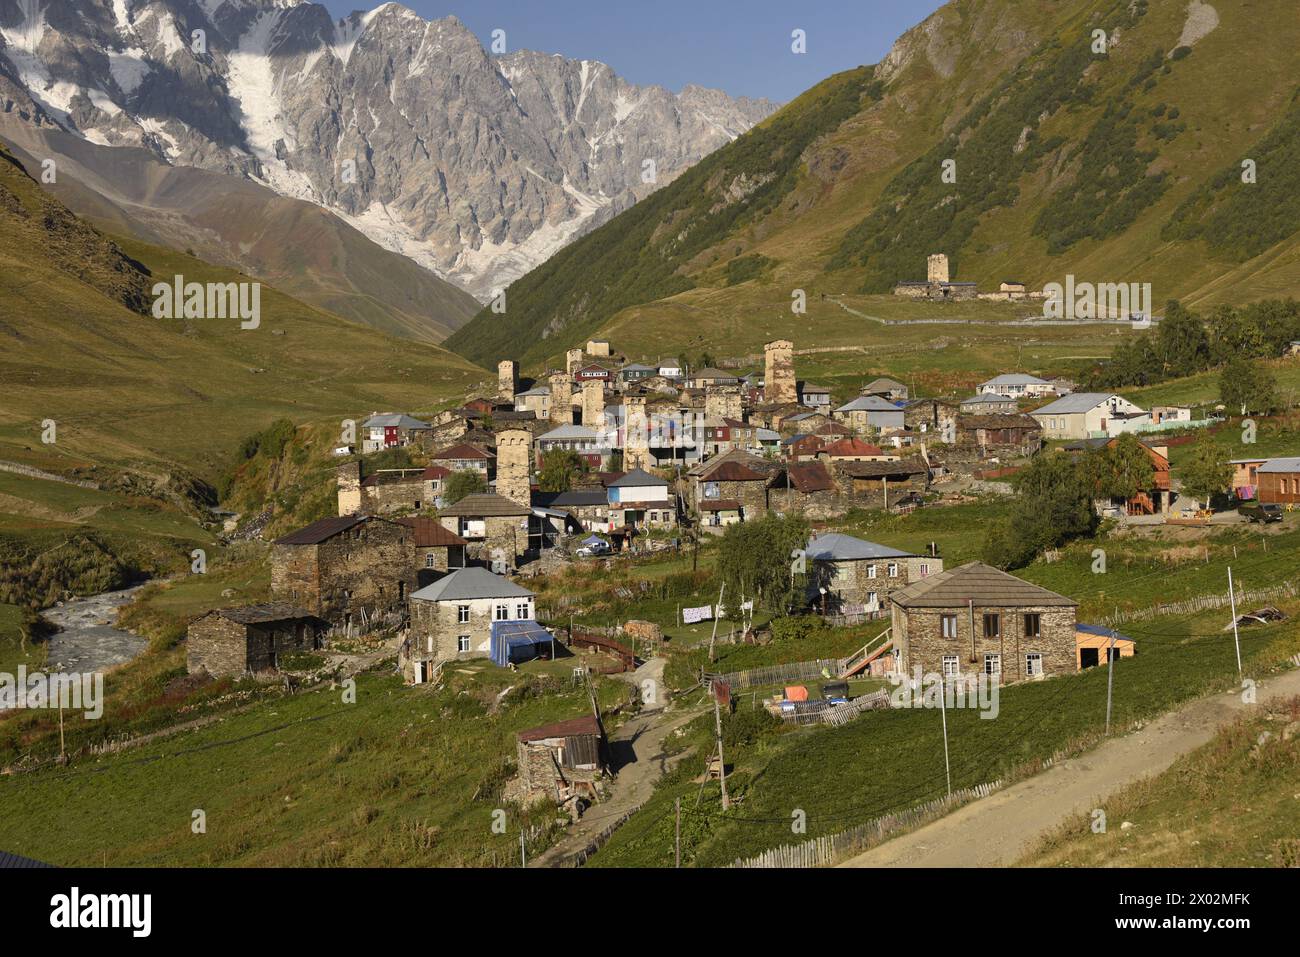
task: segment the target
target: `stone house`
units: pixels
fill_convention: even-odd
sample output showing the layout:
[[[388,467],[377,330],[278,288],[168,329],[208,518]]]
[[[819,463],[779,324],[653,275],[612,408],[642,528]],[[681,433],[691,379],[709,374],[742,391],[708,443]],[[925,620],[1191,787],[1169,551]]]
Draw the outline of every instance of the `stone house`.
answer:
[[[410,445],[418,440],[419,434],[428,432],[433,428],[430,424],[401,413],[383,413],[373,415],[362,424],[363,437],[362,442],[362,452],[369,453],[379,451],[386,448]]]
[[[817,450],[814,456],[817,460],[833,463],[860,462],[888,462],[897,461],[901,457],[893,452],[888,452],[876,446],[859,439],[850,437],[835,441]]]
[[[943,436],[955,433],[958,408],[954,403],[935,398],[919,398],[907,402],[903,409],[905,428],[914,433],[928,436],[935,433],[941,441]]]
[[[277,670],[282,654],[320,649],[327,623],[307,610],[285,603],[276,602],[243,607],[212,610],[189,623],[186,641],[186,661],[188,674],[204,672],[213,677],[238,676]]]
[[[514,400],[514,409],[519,412],[529,412],[539,419],[549,419],[550,413],[550,400],[551,394],[549,386],[537,386],[528,390],[516,393]]]
[[[703,501],[698,508],[700,515],[700,525],[707,530],[721,530],[730,525],[741,523],[744,519],[744,512],[741,503],[737,500],[717,499]]]
[[[1032,416],[1015,414],[1011,415],[991,414],[987,415],[960,415],[957,422],[957,443],[977,447],[983,455],[1021,457],[1032,456],[1042,449],[1042,429]]]
[[[737,513],[734,517],[735,521],[756,519],[767,513],[767,486],[769,479],[769,473],[751,468],[738,461],[726,461],[692,478],[693,504],[697,510],[703,513],[706,509],[720,521],[731,517],[720,513],[733,511]],[[721,508],[723,502],[734,504],[734,508]]]
[[[447,529],[468,542],[467,555],[470,560],[507,568],[514,568],[529,547],[529,528],[532,509],[495,493],[475,493],[466,496],[454,504],[439,510],[438,521]]]
[[[983,674],[997,677],[1000,684],[1075,672],[1077,668],[1075,633],[1077,604],[1074,600],[1029,583],[978,561],[930,576],[890,595],[892,641],[901,671],[910,676],[918,667],[923,674],[941,674],[950,678]]]
[[[423,587],[449,572],[466,566],[468,562],[468,542],[433,518],[421,517],[408,517],[397,520],[412,530],[415,564],[417,576],[417,587]]]
[[[410,600],[410,628],[400,658],[400,663],[409,680],[419,684],[428,679],[431,666],[446,661],[493,657],[494,626],[500,623],[523,623],[523,627],[536,626],[534,593],[510,580],[480,567],[470,567],[457,570],[412,594]]]
[[[914,458],[890,461],[845,462],[833,467],[844,490],[851,498],[854,505],[872,507],[889,507],[898,505],[910,497],[923,495],[928,491],[930,482],[930,468],[924,460]]]
[[[403,524],[374,516],[353,515],[322,519],[274,541],[271,556],[271,590],[277,600],[290,602],[336,625],[348,626],[381,615],[405,613],[408,597],[416,584],[415,549],[413,531]]]
[[[904,384],[889,377],[881,377],[864,384],[860,391],[860,396],[877,396],[891,402],[906,402],[909,398],[909,388]]]
[[[827,387],[800,381],[798,385],[798,401],[802,404],[815,411],[829,412],[831,407],[831,390]]]
[[[490,478],[495,464],[495,454],[483,448],[469,443],[460,443],[446,449],[440,450],[429,457],[433,465],[442,467],[452,472],[475,471],[481,474],[485,481]]]
[[[768,496],[769,508],[778,512],[797,511],[812,519],[829,518],[843,513],[846,504],[828,466],[821,462],[793,462],[785,464],[781,471],[773,477],[769,485]]]
[[[906,423],[904,411],[895,404],[877,396],[861,396],[835,409],[833,414],[835,419],[847,425],[859,434],[866,435],[903,429]]]
[[[518,786],[524,803],[548,799],[563,805],[576,795],[593,801],[599,792],[598,780],[604,775],[608,762],[607,743],[602,724],[596,716],[590,715],[524,730],[517,733]]]
[[[675,527],[677,523],[677,512],[674,498],[667,481],[639,469],[633,470],[606,484],[610,529],[625,527]]]
[[[603,429],[599,430],[585,425],[567,424],[549,430],[536,438],[536,467],[541,469],[545,454],[558,450],[566,450],[576,452],[592,470],[599,470],[608,465],[612,451],[611,440],[615,436]]]
[[[602,488],[576,488],[562,493],[541,493],[536,496],[536,504],[541,507],[566,513],[585,531],[600,531],[608,528],[608,499],[606,491]]]
[[[360,473],[360,462],[351,462],[339,467],[337,478],[339,491],[339,515],[359,512],[370,514],[386,514],[403,511],[415,511],[435,507],[443,492],[445,481],[452,473],[441,465],[423,468],[380,470],[366,477],[355,486],[353,484]],[[348,496],[347,491],[355,487],[359,494]]]
[[[982,393],[963,400],[959,403],[959,410],[962,415],[1014,414],[1019,410],[1018,400],[1012,398],[991,393]]]
[[[806,598],[816,610],[834,614],[873,614],[886,610],[889,596],[913,583],[943,571],[942,558],[903,551],[843,534],[831,533],[814,538],[805,549],[808,573]]]

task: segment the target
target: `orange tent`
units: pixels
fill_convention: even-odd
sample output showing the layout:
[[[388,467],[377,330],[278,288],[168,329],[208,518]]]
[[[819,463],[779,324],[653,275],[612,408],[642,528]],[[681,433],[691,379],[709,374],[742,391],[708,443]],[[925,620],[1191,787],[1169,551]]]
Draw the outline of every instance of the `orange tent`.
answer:
[[[784,689],[785,701],[804,702],[808,701],[809,694],[807,688],[803,686],[789,686]]]

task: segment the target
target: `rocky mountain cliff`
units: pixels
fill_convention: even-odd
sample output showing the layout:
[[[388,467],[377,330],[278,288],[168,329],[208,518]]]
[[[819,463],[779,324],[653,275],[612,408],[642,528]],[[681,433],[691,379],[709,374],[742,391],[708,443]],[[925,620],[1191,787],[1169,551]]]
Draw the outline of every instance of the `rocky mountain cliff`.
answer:
[[[291,0],[0,0],[0,108],[36,125],[56,125],[103,145],[144,147],[170,163],[247,176],[286,196],[331,208],[379,245],[400,252],[484,299],[584,233],[617,214],[771,114],[775,105],[688,86],[678,95],[658,87],[633,87],[603,64],[519,50],[494,57],[457,18],[426,21],[394,2],[335,22],[322,5]]]

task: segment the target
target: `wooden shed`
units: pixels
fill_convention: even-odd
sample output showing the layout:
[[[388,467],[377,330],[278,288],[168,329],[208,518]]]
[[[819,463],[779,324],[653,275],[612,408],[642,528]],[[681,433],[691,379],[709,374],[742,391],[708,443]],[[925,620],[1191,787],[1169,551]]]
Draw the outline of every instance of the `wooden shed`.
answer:
[[[604,774],[608,764],[607,743],[601,722],[593,714],[517,732],[517,751],[519,775],[524,789],[530,797],[548,796],[561,803],[576,793],[594,797],[596,780]]]

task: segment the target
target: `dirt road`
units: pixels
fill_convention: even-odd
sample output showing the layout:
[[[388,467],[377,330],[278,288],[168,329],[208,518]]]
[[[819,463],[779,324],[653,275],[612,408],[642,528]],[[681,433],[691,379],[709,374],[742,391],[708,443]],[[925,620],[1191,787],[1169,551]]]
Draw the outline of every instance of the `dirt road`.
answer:
[[[1039,775],[963,807],[941,819],[856,856],[840,866],[853,867],[963,867],[1004,866],[1013,863],[1071,815],[1099,807],[1106,798],[1134,781],[1163,772],[1179,757],[1206,743],[1217,731],[1247,710],[1239,691],[1197,699],[1150,722],[1140,730],[1109,741],[1078,758],[1063,762]],[[1257,691],[1259,703],[1300,695],[1300,671],[1290,671],[1259,683]]]
[[[658,779],[685,755],[665,755],[664,744],[669,735],[704,712],[702,707],[670,712],[664,710],[662,699],[658,699],[620,727],[610,740],[611,757],[616,769],[616,777],[607,799],[594,807],[555,845],[531,862],[529,866],[546,867],[565,866],[574,856],[582,851],[608,826],[649,798]],[[652,681],[657,688],[662,688],[662,675],[665,659],[651,659],[635,672],[621,677],[637,684],[646,695],[646,681]]]

